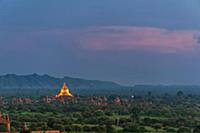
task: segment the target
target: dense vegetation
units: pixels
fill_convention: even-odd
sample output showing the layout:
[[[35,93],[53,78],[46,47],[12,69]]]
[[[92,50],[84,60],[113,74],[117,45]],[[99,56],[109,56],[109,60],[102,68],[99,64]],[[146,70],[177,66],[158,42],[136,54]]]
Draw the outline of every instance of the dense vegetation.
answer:
[[[3,102],[0,106],[0,111],[6,113],[10,114],[12,130],[15,131],[20,131],[25,122],[30,130],[41,130],[56,129],[61,130],[67,132],[93,132],[91,131],[100,132],[170,132],[200,132],[200,96],[196,95],[186,94],[180,91],[175,95],[171,95],[167,94],[161,95],[155,95],[149,92],[141,96],[137,96],[133,97],[126,95],[120,96],[121,102],[119,105],[114,102],[116,97],[115,95],[106,96],[108,105],[96,105],[92,104],[87,100],[96,97],[101,97],[99,96],[80,96],[76,102],[72,102],[62,103],[58,100],[56,100],[51,103],[40,102],[40,98],[32,97],[33,100],[38,102],[13,104],[12,101],[13,97],[5,97]]]

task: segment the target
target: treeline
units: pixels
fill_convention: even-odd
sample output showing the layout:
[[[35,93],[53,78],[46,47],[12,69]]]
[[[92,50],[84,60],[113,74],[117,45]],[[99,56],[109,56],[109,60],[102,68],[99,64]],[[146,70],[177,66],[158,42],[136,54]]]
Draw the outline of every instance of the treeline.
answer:
[[[80,102],[74,103],[69,103],[63,104],[58,101],[51,103],[45,103],[13,104],[7,102],[2,105],[0,103],[0,112],[10,113],[12,131],[21,131],[24,124],[26,124],[29,130],[29,131],[38,130],[49,130],[53,129],[68,132],[127,132],[188,132],[200,132],[200,111],[199,107],[200,103],[200,96],[198,95],[184,94],[181,90],[175,94],[177,95],[172,95],[166,94],[158,96],[151,92],[146,93],[144,96],[136,95],[131,100],[129,96],[118,96],[122,99],[128,99],[128,102],[125,104],[119,104],[117,105],[109,101],[114,101],[115,96],[111,96],[107,97],[109,105],[92,105],[81,101],[84,101],[84,99],[90,99],[90,96],[83,96],[79,98]],[[0,129],[3,130],[3,128],[1,125]],[[10,97],[5,100],[10,100]]]

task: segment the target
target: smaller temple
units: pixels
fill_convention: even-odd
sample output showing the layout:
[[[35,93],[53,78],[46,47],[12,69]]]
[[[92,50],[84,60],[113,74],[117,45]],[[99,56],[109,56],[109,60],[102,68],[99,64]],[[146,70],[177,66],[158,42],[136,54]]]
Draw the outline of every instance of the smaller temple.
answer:
[[[60,91],[55,97],[58,98],[64,96],[68,97],[72,97],[73,96],[70,92],[68,87],[65,82],[64,84]]]
[[[10,133],[11,130],[10,125],[10,120],[9,115],[2,115],[0,111],[0,125],[4,125],[6,129],[7,132]],[[2,132],[1,130],[0,132]]]

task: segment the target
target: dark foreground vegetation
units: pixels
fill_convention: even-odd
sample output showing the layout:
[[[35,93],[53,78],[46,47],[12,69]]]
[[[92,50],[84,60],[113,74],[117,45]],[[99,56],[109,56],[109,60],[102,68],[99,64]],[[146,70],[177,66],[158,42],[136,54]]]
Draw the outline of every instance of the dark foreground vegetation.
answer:
[[[0,110],[3,113],[7,113],[10,115],[11,123],[11,131],[21,131],[23,125],[26,124],[30,131],[37,130],[50,130],[48,129],[60,130],[66,132],[110,132],[108,133],[117,132],[188,132],[200,133],[200,96],[193,94],[185,94],[180,91],[175,95],[164,94],[162,95],[155,95],[149,92],[141,96],[122,95],[120,96],[113,95],[107,96],[76,96],[72,99],[60,99],[52,100],[51,102],[45,101],[45,97],[35,98],[32,96],[27,96],[27,98],[19,98],[19,96],[7,96],[1,97]],[[4,130],[3,125],[0,125],[0,131]]]

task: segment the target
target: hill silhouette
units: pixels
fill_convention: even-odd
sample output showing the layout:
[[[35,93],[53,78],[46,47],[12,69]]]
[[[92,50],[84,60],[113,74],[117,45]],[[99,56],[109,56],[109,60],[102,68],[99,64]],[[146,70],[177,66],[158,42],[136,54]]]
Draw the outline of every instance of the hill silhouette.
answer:
[[[91,80],[87,80],[85,79],[68,77],[58,78],[51,76],[44,74],[46,75],[40,75],[36,74],[26,75],[6,74],[8,75],[4,75],[0,76],[0,89],[56,89],[60,88],[63,84],[65,82],[67,83],[70,88],[79,89],[91,89],[95,88],[95,89],[118,88],[122,86],[118,84],[113,82],[107,81]]]

